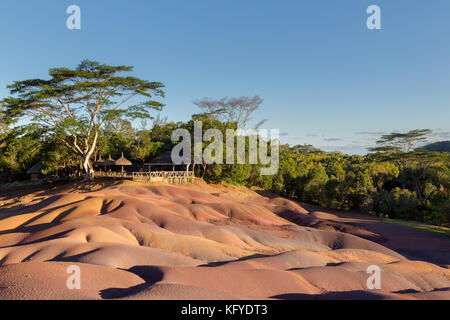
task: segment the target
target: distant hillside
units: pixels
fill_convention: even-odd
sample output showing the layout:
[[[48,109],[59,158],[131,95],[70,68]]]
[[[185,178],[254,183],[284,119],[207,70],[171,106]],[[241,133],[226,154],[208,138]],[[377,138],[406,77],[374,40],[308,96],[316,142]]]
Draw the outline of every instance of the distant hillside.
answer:
[[[450,152],[450,141],[442,141],[438,142],[432,143],[417,149],[417,151],[439,152]]]

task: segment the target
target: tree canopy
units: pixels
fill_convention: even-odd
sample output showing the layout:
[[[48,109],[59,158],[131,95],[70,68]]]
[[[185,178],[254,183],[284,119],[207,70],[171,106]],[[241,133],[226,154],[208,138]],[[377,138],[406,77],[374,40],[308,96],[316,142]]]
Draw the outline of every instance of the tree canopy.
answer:
[[[237,124],[237,128],[241,130],[245,130],[252,116],[260,107],[264,100],[257,95],[252,97],[245,96],[237,98],[226,97],[221,99],[215,99],[205,98],[194,101],[194,104],[204,111],[204,115],[213,120],[217,120],[230,123],[234,122]],[[266,121],[261,119],[255,126],[256,129]]]

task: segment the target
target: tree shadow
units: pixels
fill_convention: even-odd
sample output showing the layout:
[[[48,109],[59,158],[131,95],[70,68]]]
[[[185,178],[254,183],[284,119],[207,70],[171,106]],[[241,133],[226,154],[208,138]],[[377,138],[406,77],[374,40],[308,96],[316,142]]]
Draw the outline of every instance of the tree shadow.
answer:
[[[289,300],[382,300],[386,299],[386,296],[380,293],[366,291],[360,290],[353,290],[355,291],[339,292],[329,292],[322,294],[309,294],[293,293],[289,293],[272,296],[270,298],[276,299]]]
[[[31,213],[37,211],[41,211],[42,212],[13,228],[1,231],[0,234],[1,235],[19,232],[31,232],[29,233],[37,232],[42,230],[62,223],[64,218],[77,209],[75,205],[90,199],[92,197],[88,197],[83,199],[70,202],[65,204],[42,211],[43,206],[45,207],[58,200],[61,196],[56,196],[43,201],[43,204],[40,203],[26,207],[21,210],[8,209],[8,211],[13,211],[8,215],[5,210],[0,220],[0,225],[3,220],[13,217]],[[55,211],[68,206],[73,206],[58,214],[51,222],[43,223],[32,226],[27,226],[30,224]],[[110,201],[103,201],[102,206],[99,211],[100,215],[108,214],[121,208],[125,205],[121,202],[117,207],[111,208],[112,200]]]
[[[251,255],[234,260],[222,261],[217,262],[213,262],[206,264],[200,265],[197,267],[216,267],[224,265],[235,262],[245,261],[258,258],[273,257],[270,255],[258,254],[254,254],[252,255]],[[276,256],[279,254],[276,254],[272,256]]]
[[[148,288],[152,285],[162,280],[164,276],[163,271],[159,267],[151,266],[135,266],[129,269],[121,269],[135,274],[145,281],[144,283],[126,288],[108,288],[100,291],[100,296],[104,299],[119,299],[142,291]]]
[[[63,256],[67,253],[65,252],[63,252],[59,254],[53,258],[47,261],[71,262],[75,262],[84,257],[88,255],[96,252],[101,250],[101,248],[97,248],[86,252],[74,255],[68,256]]]
[[[33,241],[27,242],[20,242],[16,244],[7,246],[7,247],[14,248],[12,247],[17,247],[25,245],[29,245],[47,241],[54,240],[60,238],[69,233],[75,230],[75,228],[71,228],[71,229],[63,231],[64,232],[57,233],[50,236],[38,239]],[[0,248],[4,248],[5,247],[0,247]]]

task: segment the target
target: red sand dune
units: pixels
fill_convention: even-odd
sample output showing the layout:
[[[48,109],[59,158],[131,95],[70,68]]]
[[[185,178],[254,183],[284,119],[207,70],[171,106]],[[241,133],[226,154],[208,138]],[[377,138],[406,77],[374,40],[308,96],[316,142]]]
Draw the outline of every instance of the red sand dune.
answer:
[[[407,238],[408,232],[398,226],[385,228],[390,232],[383,232],[382,224],[377,219],[347,215],[303,205],[278,197],[266,197],[250,190],[233,186],[209,185],[199,182],[186,186],[157,184],[147,185],[129,182],[125,182],[90,192],[78,192],[68,187],[56,191],[24,193],[15,199],[3,197],[0,212],[0,299],[263,299],[268,298],[293,299],[450,299],[450,274],[448,256],[450,249],[450,240],[420,233],[407,245],[398,238],[402,231]],[[66,285],[68,265],[79,265],[81,272],[81,290],[69,290]],[[381,290],[369,290],[365,284],[369,275],[366,271],[369,264],[381,267]],[[421,238],[428,239],[429,259],[414,262],[414,253],[423,256],[428,247]],[[435,254],[437,249],[446,254]]]

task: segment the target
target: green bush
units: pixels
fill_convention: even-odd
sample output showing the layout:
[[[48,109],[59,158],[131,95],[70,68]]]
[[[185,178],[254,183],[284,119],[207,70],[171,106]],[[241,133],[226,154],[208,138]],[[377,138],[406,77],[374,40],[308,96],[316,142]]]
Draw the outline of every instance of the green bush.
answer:
[[[435,204],[430,207],[432,208],[427,209],[424,214],[424,221],[430,223],[445,227],[450,227],[450,199],[447,199],[447,200],[441,203]]]
[[[371,193],[366,199],[362,206],[363,211],[380,216],[391,218],[412,219],[416,219],[419,214],[419,202],[415,193],[407,189],[396,188],[390,192],[386,191],[376,191]]]

